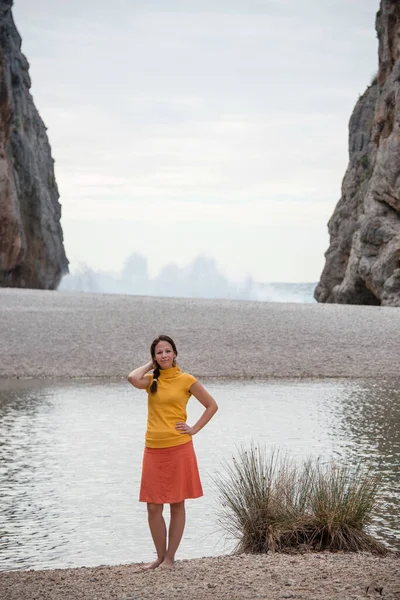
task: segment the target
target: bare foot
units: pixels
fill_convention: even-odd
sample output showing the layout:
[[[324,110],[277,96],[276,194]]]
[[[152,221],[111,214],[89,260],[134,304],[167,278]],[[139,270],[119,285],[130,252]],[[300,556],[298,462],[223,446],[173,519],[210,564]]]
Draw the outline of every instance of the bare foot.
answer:
[[[174,564],[174,560],[167,558],[165,558],[160,566],[160,569],[168,569],[173,568]]]
[[[155,569],[161,565],[164,559],[160,558],[157,559],[151,563],[147,564],[140,568],[144,571],[152,570]]]

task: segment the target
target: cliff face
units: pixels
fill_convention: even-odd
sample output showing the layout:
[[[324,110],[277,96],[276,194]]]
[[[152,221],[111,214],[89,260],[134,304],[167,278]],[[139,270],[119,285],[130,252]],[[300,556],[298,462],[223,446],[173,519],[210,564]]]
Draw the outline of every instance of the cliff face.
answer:
[[[63,236],[60,222],[61,210],[58,191],[55,179],[53,161],[45,127],[34,105],[30,92],[29,64],[21,51],[21,39],[14,24],[11,12],[12,0],[0,0],[0,286],[54,289],[68,269],[68,265],[63,246]]]
[[[382,0],[376,19],[376,25],[379,41],[379,71],[376,79],[356,104],[349,126],[349,165],[342,184],[342,195],[329,222],[330,245],[325,255],[326,263],[314,296],[320,302],[400,306],[400,2],[396,0]]]

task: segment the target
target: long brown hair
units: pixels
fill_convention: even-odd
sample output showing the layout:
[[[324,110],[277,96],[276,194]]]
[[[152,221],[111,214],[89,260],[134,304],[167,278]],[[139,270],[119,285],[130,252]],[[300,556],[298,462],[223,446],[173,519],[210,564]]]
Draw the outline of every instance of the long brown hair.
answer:
[[[155,355],[155,349],[158,343],[162,341],[168,342],[171,346],[177,357],[178,352],[174,341],[169,336],[165,335],[159,335],[152,343],[150,349],[151,355],[154,362],[155,366],[153,373],[153,381],[150,388],[150,393],[156,393],[158,386],[157,381],[160,375],[160,367],[156,360]]]

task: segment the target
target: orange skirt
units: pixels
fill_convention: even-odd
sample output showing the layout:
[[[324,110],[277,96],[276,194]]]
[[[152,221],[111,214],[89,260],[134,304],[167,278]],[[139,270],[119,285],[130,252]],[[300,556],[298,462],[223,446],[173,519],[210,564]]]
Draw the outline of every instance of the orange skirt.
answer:
[[[190,498],[197,498],[202,496],[203,492],[198,470],[197,461],[192,440],[181,445],[165,448],[151,448],[145,447],[143,459],[142,474],[139,501],[148,503],[163,504],[177,503]]]

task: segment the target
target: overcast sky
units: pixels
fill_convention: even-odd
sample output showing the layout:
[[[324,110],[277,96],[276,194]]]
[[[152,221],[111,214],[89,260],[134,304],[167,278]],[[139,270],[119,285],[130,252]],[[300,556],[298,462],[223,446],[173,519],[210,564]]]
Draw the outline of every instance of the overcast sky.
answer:
[[[259,281],[314,281],[319,278],[328,244],[327,222],[340,195],[341,182],[347,165],[348,120],[359,94],[363,93],[377,69],[377,42],[374,26],[379,0],[112,0],[15,0],[14,16],[30,65],[34,100],[48,128],[62,203],[62,223],[71,272],[84,262],[94,268],[119,270],[127,256],[136,251],[148,257],[152,274],[171,261],[184,266],[200,253],[214,258],[230,278],[250,274]]]

